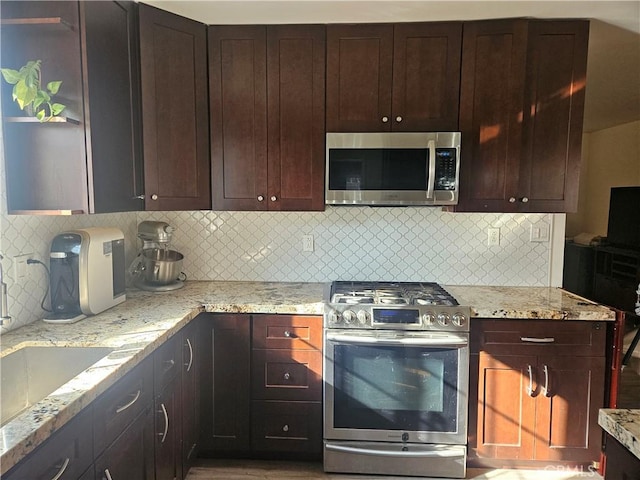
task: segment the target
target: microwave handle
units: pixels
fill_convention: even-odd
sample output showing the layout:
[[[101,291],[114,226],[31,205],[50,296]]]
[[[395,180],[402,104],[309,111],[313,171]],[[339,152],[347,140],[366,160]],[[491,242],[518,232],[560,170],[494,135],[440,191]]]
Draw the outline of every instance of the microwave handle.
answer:
[[[435,140],[428,140],[428,156],[427,161],[428,165],[427,178],[428,182],[427,191],[427,198],[430,199],[434,198],[435,179],[436,161],[436,155]]]

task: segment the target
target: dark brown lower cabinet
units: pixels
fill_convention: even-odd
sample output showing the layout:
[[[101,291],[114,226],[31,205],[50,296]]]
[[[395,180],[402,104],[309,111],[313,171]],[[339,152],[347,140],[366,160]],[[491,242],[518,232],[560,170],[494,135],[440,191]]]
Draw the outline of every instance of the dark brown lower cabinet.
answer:
[[[322,382],[321,378],[322,356],[322,316],[214,314],[205,323],[206,339],[210,346],[204,352],[202,387],[203,448],[206,456],[268,457],[293,455],[297,458],[320,458],[322,442]]]
[[[200,357],[202,350],[202,337],[199,333],[200,324],[199,319],[193,321],[183,329],[182,344],[182,375],[181,398],[182,434],[181,445],[182,467],[182,478],[186,477],[189,469],[197,456],[199,447],[200,409],[200,370],[201,366]]]
[[[153,431],[153,418],[151,408],[147,408],[135,419],[115,441],[95,460],[95,480],[114,480],[118,479],[137,480],[154,480]]]
[[[322,436],[322,404],[318,402],[264,401],[253,401],[252,406],[252,440],[251,445],[252,451],[260,453],[299,453],[303,455],[321,456]]]
[[[53,478],[89,480],[183,480],[197,452],[199,432],[199,382],[201,342],[199,333],[200,319],[194,319],[185,329],[177,333],[149,357],[144,360],[34,451],[1,478],[9,480],[49,480]]]
[[[182,480],[182,473],[180,443],[181,430],[179,377],[175,377],[172,381],[163,388],[156,396],[154,404],[155,414],[155,454],[156,480]]]
[[[582,322],[527,320],[478,321],[472,324],[472,342],[470,396],[469,454],[470,464],[479,466],[516,465],[529,465],[535,462],[558,462],[588,467],[600,460],[601,430],[597,423],[598,410],[605,406],[605,347],[606,328],[602,322]]]
[[[29,459],[20,463],[7,474],[1,477],[7,480],[49,480],[56,477],[59,473],[64,471],[67,475],[63,478],[78,478],[91,464],[93,460],[92,435],[92,408],[88,407],[60,430],[48,441],[27,457]]]
[[[605,480],[640,480],[640,459],[635,456],[625,447],[609,434],[605,434],[605,443],[606,461]]]

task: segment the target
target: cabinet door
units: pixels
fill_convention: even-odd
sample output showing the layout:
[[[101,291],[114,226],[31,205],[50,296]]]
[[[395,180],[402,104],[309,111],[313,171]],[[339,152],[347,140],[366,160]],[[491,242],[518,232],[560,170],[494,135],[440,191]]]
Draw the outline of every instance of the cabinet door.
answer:
[[[529,30],[525,106],[530,109],[524,112],[524,147],[519,192],[528,198],[528,202],[521,206],[521,211],[542,212],[569,212],[577,210],[586,74],[587,50],[589,30],[589,21],[531,21]]]
[[[535,460],[563,460],[588,463],[599,461],[602,437],[602,431],[598,424],[598,410],[605,407],[605,357],[583,357],[552,356],[539,357],[537,371],[539,390],[537,401]]]
[[[212,315],[204,320],[202,328],[206,329],[209,346],[205,349],[202,373],[202,410],[203,448],[215,455],[228,452],[248,452],[250,447],[250,316],[246,315],[232,314],[228,315]]]
[[[463,29],[460,104],[460,129],[462,133],[461,160],[460,200],[456,211],[488,211],[509,212],[518,211],[518,179],[522,138],[522,116],[526,54],[527,25],[526,20],[492,20],[465,23]]]
[[[180,377],[174,377],[155,397],[155,466],[155,480],[182,480],[181,451],[181,445],[180,441],[181,435]]]
[[[96,400],[94,408],[94,448],[96,456],[110,445],[141,412],[149,408],[153,400],[153,363],[149,357]]]
[[[154,471],[153,418],[151,408],[148,408],[138,416],[103,454],[98,457],[95,462],[95,479],[100,480],[117,480],[121,479],[134,480],[154,480],[155,476]]]
[[[268,184],[267,197],[269,210],[324,210],[325,116],[325,26],[315,25],[267,26],[267,93],[268,115]]]
[[[207,71],[206,26],[198,22],[166,12],[141,3],[139,9],[144,161],[145,191],[146,197],[145,204],[146,210],[192,210],[209,209],[211,204],[210,183],[207,96]]]
[[[1,478],[8,480],[49,480],[53,478],[70,479],[77,479],[90,466],[93,460],[92,435],[92,408],[89,407],[75,417],[60,430],[5,475]]]
[[[268,209],[267,176],[267,109],[266,86],[266,28],[262,26],[210,26],[208,35],[209,55],[209,81],[211,136],[212,141],[211,150],[213,208],[219,210],[264,210]]]
[[[390,122],[394,131],[456,131],[458,127],[458,115],[460,76],[460,65],[462,34],[462,23],[458,22],[445,23],[417,23],[395,24],[394,32],[392,115]]]
[[[199,376],[201,365],[201,350],[199,330],[200,320],[193,320],[184,330],[182,336],[182,382],[181,391],[182,437],[182,477],[186,477],[187,473],[198,453],[200,416],[200,387]]]
[[[92,212],[99,213],[119,211],[144,210],[143,198],[137,198],[144,193],[142,165],[140,109],[140,90],[137,25],[137,8],[133,2],[101,2],[79,2],[81,17],[85,24],[80,34],[83,47],[84,105],[86,118],[85,127],[90,183],[90,208]]]
[[[481,352],[479,358],[476,447],[474,456],[481,458],[510,459],[532,459],[535,445],[535,408],[536,380],[535,376],[536,356],[504,355],[493,355]]]
[[[389,131],[391,127],[391,108],[393,45],[393,24],[340,25],[327,25],[327,75],[326,128],[327,132],[350,132]]]

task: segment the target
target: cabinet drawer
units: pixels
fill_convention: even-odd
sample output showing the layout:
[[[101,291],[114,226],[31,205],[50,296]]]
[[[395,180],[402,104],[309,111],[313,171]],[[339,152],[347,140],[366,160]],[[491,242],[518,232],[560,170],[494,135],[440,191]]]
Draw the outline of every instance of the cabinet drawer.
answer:
[[[287,349],[322,350],[322,316],[262,315],[255,315],[253,319],[252,345],[254,349]]]
[[[322,434],[322,415],[321,402],[302,402],[254,401],[252,407],[252,447],[254,451],[262,452],[266,451],[275,452],[303,452],[317,454],[321,452]]]
[[[287,350],[253,350],[252,355],[252,398],[270,400],[298,400],[321,401],[322,385],[321,373],[322,369],[322,353],[317,351]]]
[[[89,407],[75,417],[53,436],[6,475],[6,480],[50,480],[60,474],[60,479],[77,479],[91,464],[93,460],[92,435],[92,409]]]
[[[99,454],[116,439],[141,412],[151,404],[153,397],[153,366],[152,359],[148,358],[95,401],[94,412],[94,443],[95,455]]]
[[[588,321],[527,320],[474,320],[471,324],[471,351],[476,353],[481,351],[504,354],[550,354],[562,356],[605,356],[606,322]]]
[[[181,370],[182,354],[182,345],[180,339],[181,335],[179,334],[171,338],[154,353],[154,384],[158,389],[162,389],[172,381]]]

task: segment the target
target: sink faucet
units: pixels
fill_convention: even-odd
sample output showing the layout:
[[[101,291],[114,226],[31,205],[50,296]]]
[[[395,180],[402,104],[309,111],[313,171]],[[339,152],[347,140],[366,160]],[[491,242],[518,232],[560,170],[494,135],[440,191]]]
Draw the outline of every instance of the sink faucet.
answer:
[[[0,253],[0,326],[10,322],[11,318],[8,314],[7,287],[6,282],[4,282],[2,262],[3,257]]]

